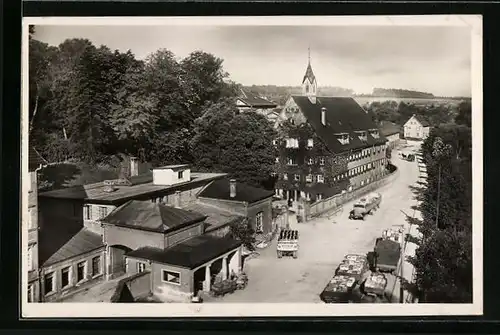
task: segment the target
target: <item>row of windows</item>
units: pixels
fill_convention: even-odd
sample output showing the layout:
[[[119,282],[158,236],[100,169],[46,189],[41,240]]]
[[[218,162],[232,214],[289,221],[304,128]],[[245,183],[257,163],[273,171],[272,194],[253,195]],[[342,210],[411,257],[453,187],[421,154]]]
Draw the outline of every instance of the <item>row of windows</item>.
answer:
[[[92,211],[93,206],[91,205],[85,205],[84,208],[84,219],[87,220],[93,220]],[[108,207],[104,206],[98,206],[98,219],[101,220],[105,218],[108,214]]]
[[[286,143],[286,148],[299,148],[299,139],[295,138],[287,138],[285,139]],[[312,148],[314,146],[314,142],[313,139],[308,139],[307,142],[307,146],[308,148]],[[273,145],[277,145],[278,143],[278,141],[277,140],[273,140]]]
[[[75,275],[71,266],[66,267],[60,270],[61,274],[61,289],[64,289],[70,287],[72,282],[72,276],[76,275],[76,282],[77,284],[87,280],[88,270],[87,272],[88,261],[84,261],[77,263],[77,269]],[[45,295],[53,293],[56,291],[56,272],[52,272],[45,275],[44,280],[44,293]],[[92,259],[92,268],[91,274],[92,278],[102,274],[101,256],[97,256]]]
[[[339,181],[349,177],[358,175],[374,168],[382,166],[384,160],[380,160],[375,162],[362,165],[354,168],[346,172],[336,176],[332,179],[335,181]],[[313,174],[309,174],[305,176],[305,182],[312,182],[314,181],[320,183],[324,183],[324,176],[320,174],[316,175],[316,179]],[[293,174],[293,180],[297,181],[301,181],[301,174]],[[283,180],[288,180],[288,174],[283,174]]]
[[[296,158],[288,158],[287,161],[287,165],[298,165],[298,162]],[[325,165],[325,158],[320,157],[322,158],[317,158],[317,162],[321,165]],[[315,161],[315,159],[313,158],[309,158],[306,160],[308,165],[313,165]],[[277,158],[275,159],[276,163],[279,163],[280,161],[279,157],[275,157]]]
[[[366,149],[362,150],[361,152],[350,155],[348,159],[349,162],[359,160],[368,157],[373,154],[379,154],[381,153],[383,149],[382,146],[378,146],[378,147]]]
[[[324,181],[324,176],[320,174],[316,175],[315,181],[319,183],[323,183]],[[306,182],[313,182],[314,176],[315,175],[309,174],[305,177]],[[300,181],[301,179],[301,175],[299,174],[294,174],[293,177],[295,181]],[[283,176],[283,180],[288,180],[288,174],[284,174]]]

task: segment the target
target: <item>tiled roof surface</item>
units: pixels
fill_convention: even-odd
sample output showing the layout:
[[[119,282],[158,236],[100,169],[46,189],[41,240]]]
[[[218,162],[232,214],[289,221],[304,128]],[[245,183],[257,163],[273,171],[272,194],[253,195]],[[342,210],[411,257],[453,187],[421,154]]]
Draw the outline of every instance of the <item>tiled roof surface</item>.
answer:
[[[245,217],[232,213],[216,207],[199,203],[194,203],[182,208],[194,212],[200,213],[207,216],[205,220],[207,230],[212,230],[217,227],[225,225],[232,222],[245,219]]]
[[[200,192],[199,197],[212,198],[224,200],[240,201],[242,202],[253,203],[263,199],[272,197],[274,195],[274,191],[270,191],[245,184],[236,182],[236,193],[235,197],[230,197],[230,178],[224,178],[215,181],[210,184],[204,189]]]
[[[350,150],[366,148],[374,145],[383,144],[388,140],[381,134],[379,138],[375,138],[368,134],[367,141],[361,141],[354,131],[374,129],[379,129],[371,118],[353,98],[347,97],[317,97],[315,105],[305,96],[294,96],[292,97],[316,133],[333,153],[340,153]],[[338,133],[348,133],[350,137],[349,144],[344,145],[339,142],[335,136]],[[321,123],[321,112],[322,108],[326,108],[326,126]]]
[[[199,182],[208,182],[228,175],[224,173],[200,173],[192,172],[190,181],[169,186],[159,185],[155,185],[151,182],[143,183],[130,186],[116,186],[116,190],[112,192],[106,192],[104,182],[86,185],[82,185],[45,192],[39,194],[40,197],[71,199],[81,199],[90,202],[94,201],[96,202],[109,203],[132,200],[140,196],[145,196],[151,193],[172,190],[172,191],[195,184]],[[138,178],[143,176],[132,177]]]
[[[195,212],[172,207],[161,203],[154,203],[150,201],[138,201],[134,200],[126,203],[113,211],[105,218],[104,222],[111,224],[133,228],[163,233],[198,222],[203,221],[206,217],[205,215]]]
[[[262,107],[273,108],[277,107],[277,104],[260,97],[257,95],[251,92],[242,89],[241,91],[242,95],[238,98],[247,105],[251,107]]]
[[[221,238],[208,235],[197,236],[186,241],[164,250],[156,248],[146,247],[141,248],[131,251],[126,255],[131,257],[145,259],[164,264],[168,264],[193,269],[204,264],[223,254],[239,247],[242,243],[230,237],[223,237]]]
[[[44,165],[48,164],[46,160],[43,158],[41,156],[32,146],[29,146],[29,164],[28,162],[29,167],[29,171],[33,171],[37,169],[40,165]]]
[[[76,256],[84,254],[102,247],[104,247],[102,236],[91,231],[86,228],[83,228],[70,239],[44,262],[42,266],[48,266],[65,260]]]

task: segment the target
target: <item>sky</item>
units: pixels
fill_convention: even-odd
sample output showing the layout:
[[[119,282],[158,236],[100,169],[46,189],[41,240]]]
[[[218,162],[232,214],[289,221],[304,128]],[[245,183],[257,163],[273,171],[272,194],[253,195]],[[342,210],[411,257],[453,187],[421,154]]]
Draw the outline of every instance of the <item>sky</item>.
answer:
[[[209,52],[224,60],[223,67],[230,75],[230,79],[244,85],[272,85],[295,86],[300,85],[307,66],[309,46],[311,62],[319,86],[336,86],[352,89],[357,93],[370,93],[374,87],[385,88],[398,88],[428,92],[438,96],[471,96],[471,41],[470,30],[464,27],[438,26],[190,26],[186,25],[158,26],[82,26],[36,25],[35,38],[55,46],[69,38],[87,38],[97,46],[102,45],[122,51],[131,50],[139,59],[143,59],[156,50],[164,48],[172,51],[179,59],[196,50]]]

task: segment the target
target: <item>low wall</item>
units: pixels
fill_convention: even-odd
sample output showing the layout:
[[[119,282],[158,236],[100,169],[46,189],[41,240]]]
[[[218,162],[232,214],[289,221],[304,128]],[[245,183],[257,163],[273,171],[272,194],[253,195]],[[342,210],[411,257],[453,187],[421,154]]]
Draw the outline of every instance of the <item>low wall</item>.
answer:
[[[309,220],[346,203],[352,200],[368,193],[383,186],[393,182],[399,174],[399,170],[396,166],[396,170],[380,179],[365,186],[363,186],[352,191],[342,194],[338,194],[329,198],[322,200],[311,205],[305,205],[305,213],[306,221]]]
[[[111,298],[111,302],[134,302],[138,298],[146,296],[151,293],[150,286],[150,274],[149,270],[144,272],[135,274],[129,277],[120,280],[115,290],[115,292]]]

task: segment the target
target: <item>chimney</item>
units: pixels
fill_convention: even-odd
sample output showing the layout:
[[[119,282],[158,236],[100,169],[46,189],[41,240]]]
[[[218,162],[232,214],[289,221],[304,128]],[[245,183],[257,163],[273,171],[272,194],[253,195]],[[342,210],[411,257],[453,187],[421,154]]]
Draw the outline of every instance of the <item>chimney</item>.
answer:
[[[326,125],[326,108],[324,107],[322,108],[321,109],[321,122],[325,127]]]
[[[236,196],[236,181],[235,179],[231,179],[229,183],[230,187],[230,197],[233,198]]]
[[[181,193],[180,191],[176,191],[175,193],[174,200],[174,207],[177,208],[181,208]]]
[[[138,175],[139,173],[139,162],[137,157],[132,157],[131,155],[130,160],[130,176],[133,177]]]

